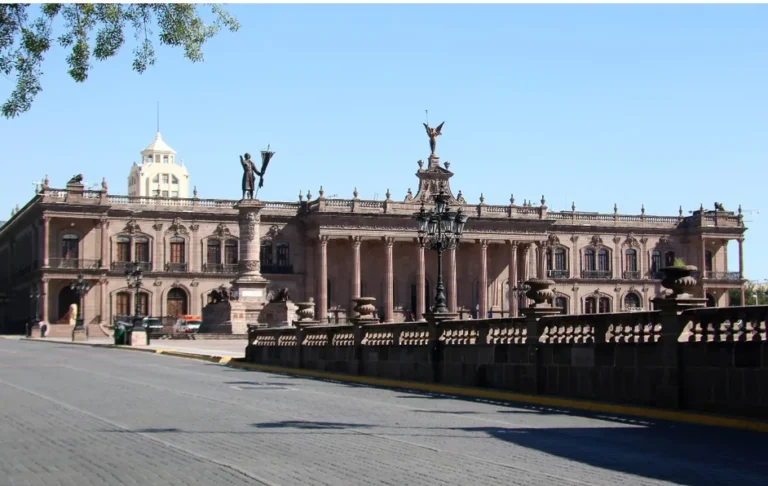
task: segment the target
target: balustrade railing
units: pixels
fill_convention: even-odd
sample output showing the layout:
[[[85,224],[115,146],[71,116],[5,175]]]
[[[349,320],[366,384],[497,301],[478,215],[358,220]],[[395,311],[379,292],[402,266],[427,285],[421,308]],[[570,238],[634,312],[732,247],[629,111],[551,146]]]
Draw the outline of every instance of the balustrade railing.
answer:
[[[130,271],[134,270],[136,264],[135,262],[131,262],[113,261],[110,266],[112,271],[119,271],[123,272]],[[152,270],[152,262],[138,262],[138,265],[142,272],[148,272]]]
[[[237,273],[238,269],[238,264],[231,264],[211,263],[207,263],[203,265],[203,273],[221,273],[232,274]]]
[[[293,274],[293,264],[262,264],[260,267],[260,272],[266,274]]]
[[[92,269],[98,269],[101,265],[101,260],[97,259],[83,259],[61,258],[49,258],[49,267],[52,269],[78,269],[76,270],[85,269],[85,270]]]
[[[731,272],[711,271],[707,271],[705,274],[707,279],[714,280],[737,281],[741,280],[741,276],[739,272]]]
[[[624,271],[623,274],[623,279],[628,280],[639,280],[641,277],[641,272],[637,271]]]
[[[582,279],[608,279],[612,278],[612,271],[594,270],[584,270],[580,273],[582,273]]]
[[[565,279],[569,278],[570,274],[569,270],[568,270],[549,269],[551,270],[547,270],[547,276],[548,278],[557,279]]]
[[[165,264],[165,272],[188,272],[188,264],[186,263],[173,262],[169,262]]]

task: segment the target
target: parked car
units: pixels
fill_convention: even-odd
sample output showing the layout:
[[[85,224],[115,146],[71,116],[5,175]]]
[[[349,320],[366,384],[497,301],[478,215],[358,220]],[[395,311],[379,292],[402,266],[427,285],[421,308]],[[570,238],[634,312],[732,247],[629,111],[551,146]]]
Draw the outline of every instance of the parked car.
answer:
[[[142,322],[144,327],[150,331],[158,333],[163,331],[163,323],[161,319],[156,317],[145,317]]]
[[[174,331],[182,333],[194,333],[198,332],[201,326],[202,322],[199,316],[183,316],[176,320],[174,327]]]

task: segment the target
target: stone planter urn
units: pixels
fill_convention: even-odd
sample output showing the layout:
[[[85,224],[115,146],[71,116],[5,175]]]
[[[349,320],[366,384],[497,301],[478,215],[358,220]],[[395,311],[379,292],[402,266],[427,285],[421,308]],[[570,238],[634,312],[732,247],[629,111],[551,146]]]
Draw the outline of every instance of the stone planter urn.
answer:
[[[554,280],[534,278],[526,281],[525,284],[531,288],[526,293],[526,297],[534,301],[533,307],[542,307],[547,306],[549,301],[551,301],[555,298],[555,294],[552,288],[555,284]]]
[[[688,265],[682,266],[670,266],[660,269],[664,273],[664,277],[661,283],[663,287],[672,290],[672,294],[667,297],[669,298],[686,297],[690,296],[687,291],[697,285],[697,281],[693,275],[698,269],[696,266]]]
[[[357,304],[353,310],[359,314],[358,319],[363,320],[373,320],[373,313],[377,310],[374,304],[376,300],[374,297],[360,297],[352,300]]]
[[[311,301],[309,302],[304,302],[296,303],[297,308],[296,313],[298,317],[298,321],[301,322],[312,321],[314,318],[314,309],[315,303]]]

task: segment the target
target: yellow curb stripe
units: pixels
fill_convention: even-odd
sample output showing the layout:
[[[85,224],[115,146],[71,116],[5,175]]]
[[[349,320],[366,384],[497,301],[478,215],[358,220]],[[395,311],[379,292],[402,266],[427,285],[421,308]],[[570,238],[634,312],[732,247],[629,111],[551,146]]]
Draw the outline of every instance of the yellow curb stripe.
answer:
[[[768,433],[768,422],[763,421],[696,413],[638,407],[543,396],[528,395],[487,389],[473,388],[376,378],[371,377],[271,366],[234,361],[227,364],[230,367],[335,380],[390,388],[409,389],[441,394],[477,398],[523,403],[560,408],[638,417],[708,426],[746,430],[755,432]]]
[[[220,364],[224,365],[229,364],[232,359],[232,357],[226,356],[220,358],[219,363]]]

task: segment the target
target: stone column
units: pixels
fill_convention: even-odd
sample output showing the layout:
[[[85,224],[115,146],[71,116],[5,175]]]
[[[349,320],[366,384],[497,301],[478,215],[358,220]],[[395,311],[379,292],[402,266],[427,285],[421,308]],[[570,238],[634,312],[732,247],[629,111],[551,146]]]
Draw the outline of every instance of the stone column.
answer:
[[[739,257],[739,278],[742,279],[744,278],[744,274],[743,253],[743,243],[744,239],[742,238],[741,237],[738,241]]]
[[[43,278],[42,281],[41,295],[42,305],[42,312],[41,321],[45,323],[49,323],[49,278]]]
[[[50,239],[50,216],[43,216],[42,221],[43,222],[42,229],[42,264],[43,268],[49,268]],[[47,316],[43,319],[47,322]]]
[[[518,317],[518,302],[516,297],[516,293],[514,289],[517,286],[518,276],[517,260],[518,256],[517,249],[518,251],[518,243],[511,240],[510,252],[508,298],[509,302],[509,310],[511,317]]]
[[[423,244],[417,242],[418,260],[418,270],[416,286],[416,301],[415,318],[420,321],[423,319],[423,315],[426,311],[426,306],[430,304],[425,302],[425,295],[426,291],[425,284],[426,277],[425,256],[425,248]]]
[[[353,259],[352,293],[352,301],[349,309],[354,309],[354,299],[361,297],[361,267],[360,252],[362,240],[362,237],[356,236],[352,237]],[[358,314],[353,311],[356,316]]]
[[[100,255],[100,268],[105,270],[109,268],[109,263],[110,261],[108,247],[108,235],[109,221],[106,219],[101,219],[99,223],[100,229],[101,242]]]
[[[99,280],[100,291],[99,312],[100,317],[99,322],[102,324],[108,324],[107,314],[107,303],[108,289],[107,287],[108,283],[108,279],[104,277]]]
[[[706,240],[702,234],[701,242],[700,275],[700,280],[704,280],[708,278],[706,264]]]
[[[488,285],[487,278],[487,256],[488,240],[481,240],[481,252],[480,273],[481,271],[479,282],[479,314],[478,318],[483,319],[488,318],[488,306],[487,289]]]
[[[394,282],[393,259],[393,252],[394,238],[388,238],[385,239],[385,247],[386,251],[385,255],[386,261],[386,268],[385,272],[386,282],[386,286],[384,298],[385,322],[394,322],[393,314],[394,300]]]
[[[623,278],[622,271],[622,262],[621,241],[620,237],[617,236],[613,238],[614,244],[614,259],[613,270],[612,274],[614,279],[619,279]]]
[[[155,271],[164,271],[164,266],[165,255],[164,246],[164,240],[162,232],[163,227],[163,223],[156,223],[152,226],[155,231],[154,250],[151,256],[152,260],[152,269]]]
[[[547,278],[546,265],[546,242],[536,242],[537,253],[537,257],[536,274],[537,278],[543,279]]]
[[[263,280],[260,271],[260,211],[264,206],[256,200],[245,200],[240,202],[240,211],[239,224],[240,240],[239,251],[240,255],[239,274],[238,281]]]
[[[328,236],[322,234],[319,238],[319,249],[318,294],[316,314],[316,319],[323,323],[327,323],[328,294],[327,281],[327,252]]]

